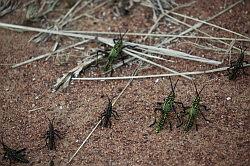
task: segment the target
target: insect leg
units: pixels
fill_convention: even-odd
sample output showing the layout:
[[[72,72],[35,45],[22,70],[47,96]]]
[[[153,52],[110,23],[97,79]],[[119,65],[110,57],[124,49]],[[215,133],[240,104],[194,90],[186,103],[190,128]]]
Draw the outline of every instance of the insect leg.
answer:
[[[55,135],[60,139],[62,139],[60,132],[58,130],[54,130]]]
[[[156,102],[157,105],[162,105],[164,103],[160,102]]]
[[[112,125],[112,124],[110,119],[108,119],[108,124],[110,129]]]
[[[155,108],[154,111],[154,122],[148,126],[151,127],[154,125],[155,125],[156,121],[156,111],[162,111],[162,108]]]
[[[153,123],[148,126],[151,127],[156,123],[156,118],[154,118],[154,122]]]
[[[205,111],[209,111],[210,109],[206,107],[206,106],[201,104],[200,106],[204,108]]]
[[[115,44],[121,39],[114,38],[113,40],[114,44]]]
[[[47,138],[45,139],[46,145],[49,149],[48,140],[49,138]]]
[[[174,103],[181,105],[184,111],[185,107],[184,104],[181,102],[174,101]]]
[[[170,121],[169,122],[170,129],[172,132],[172,125]]]
[[[115,117],[119,117],[118,113],[116,112],[118,111],[114,111],[113,109],[112,114],[115,118],[116,120],[119,120]]]
[[[26,151],[26,148],[24,148],[19,150],[15,153],[20,153]]]
[[[202,111],[200,111],[201,114],[204,120],[210,122],[211,124],[211,121],[205,118],[205,117]]]
[[[181,126],[183,123],[181,119],[176,111],[176,109],[174,105],[173,107],[174,111],[179,122],[179,125],[176,126],[177,128]]]
[[[110,77],[112,77],[114,72],[114,70],[112,64],[111,65]]]
[[[248,64],[248,61],[244,61],[242,62]]]
[[[230,62],[230,68],[231,68],[236,66],[238,61],[234,61]]]
[[[107,50],[103,51],[104,50],[98,50],[96,54],[97,58],[96,56],[96,62],[95,66],[98,66],[98,58],[99,54],[105,54],[103,55],[108,56],[109,52],[108,54]]]
[[[248,75],[248,73],[246,73],[244,66],[242,69],[244,75]]]
[[[124,49],[122,48],[134,49],[139,46],[134,45],[134,46],[129,45],[125,45],[121,48]]]
[[[196,131],[198,131],[198,124],[196,122],[195,126],[196,124]]]
[[[158,111],[162,111],[162,108],[160,107],[156,107],[154,110],[154,112]]]

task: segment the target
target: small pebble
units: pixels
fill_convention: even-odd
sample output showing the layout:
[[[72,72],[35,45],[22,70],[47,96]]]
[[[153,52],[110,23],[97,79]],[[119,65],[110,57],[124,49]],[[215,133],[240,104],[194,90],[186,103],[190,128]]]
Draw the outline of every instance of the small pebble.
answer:
[[[227,97],[226,99],[227,101],[231,100],[231,97]]]

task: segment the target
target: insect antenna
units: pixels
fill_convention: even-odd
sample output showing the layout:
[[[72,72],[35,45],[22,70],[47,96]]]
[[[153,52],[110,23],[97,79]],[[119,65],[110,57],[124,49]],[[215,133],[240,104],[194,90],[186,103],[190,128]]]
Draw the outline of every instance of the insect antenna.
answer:
[[[241,56],[245,57],[244,56],[244,53],[247,49],[247,47],[242,48],[244,47],[242,46],[240,47],[241,51]]]
[[[199,96],[205,87],[207,85],[205,84],[199,92],[198,95]]]
[[[193,83],[195,87],[196,94],[199,98],[199,96],[207,84],[204,85],[198,93],[197,87],[194,81]]]
[[[123,35],[122,36],[120,32],[120,40],[123,40],[123,38],[128,31],[128,30],[127,28]]]
[[[175,93],[175,89],[177,84],[179,80],[179,78],[175,83],[173,87],[172,81],[170,76],[169,78],[171,85],[172,93],[174,94]]]
[[[174,89],[171,78],[170,76],[169,78],[171,85],[172,92],[174,93]]]
[[[106,94],[107,97],[110,104],[111,100],[110,97]]]
[[[55,118],[54,116],[52,120],[49,119],[51,118],[48,118],[48,119],[51,124],[53,124]]]
[[[176,87],[176,86],[179,80],[178,78],[174,86],[174,92]]]
[[[195,91],[197,96],[199,96],[199,94],[197,90],[197,87],[194,81],[193,83],[195,87]],[[203,86],[202,90],[204,88]]]

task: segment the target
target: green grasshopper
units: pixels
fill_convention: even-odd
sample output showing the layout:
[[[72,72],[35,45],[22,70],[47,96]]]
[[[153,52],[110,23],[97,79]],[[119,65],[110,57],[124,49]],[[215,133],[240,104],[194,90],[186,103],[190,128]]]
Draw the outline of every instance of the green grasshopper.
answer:
[[[159,133],[162,129],[167,119],[170,126],[170,130],[172,130],[172,125],[169,119],[169,114],[173,111],[176,115],[180,123],[177,127],[181,126],[182,124],[182,122],[176,111],[175,104],[181,104],[182,107],[184,108],[184,107],[183,103],[179,102],[176,102],[175,99],[176,97],[175,90],[178,80],[176,82],[174,86],[173,85],[170,77],[169,77],[171,85],[171,88],[172,90],[169,95],[165,98],[163,104],[162,102],[158,102],[156,103],[162,107],[159,107],[155,108],[155,114],[157,110],[160,110],[161,112],[161,116],[159,121],[156,126],[156,132]],[[156,123],[156,119],[153,124],[149,125],[152,126]]]
[[[185,125],[184,129],[185,131],[189,131],[193,126],[195,123],[196,127],[197,132],[198,131],[198,127],[197,120],[198,116],[201,114],[204,120],[210,122],[208,119],[206,119],[201,109],[202,108],[206,111],[210,110],[204,105],[200,104],[201,100],[200,94],[204,88],[205,86],[205,84],[199,92],[197,90],[196,84],[194,83],[196,94],[196,95],[193,101],[192,100],[192,105],[190,107],[186,107],[185,112],[184,113],[188,115],[188,119],[186,124]]]
[[[119,57],[120,55],[122,58],[123,64],[124,62],[124,58],[121,54],[123,49],[127,47],[132,47],[134,46],[124,45],[123,41],[123,37],[124,37],[128,30],[126,30],[126,31],[122,36],[120,32],[120,36],[119,39],[113,39],[114,45],[112,49],[110,50],[98,50],[97,53],[97,64],[98,62],[98,57],[99,53],[104,54],[106,56],[107,56],[108,61],[107,62],[103,68],[104,72],[112,71],[111,72],[110,76],[111,75],[112,75],[114,70],[113,68],[113,64]]]
[[[244,51],[241,47],[241,52],[239,57],[236,61],[232,61],[230,64],[230,66],[231,67],[227,68],[229,81],[230,80],[235,80],[237,77],[240,70],[240,68],[243,72],[243,74],[247,75],[247,74],[244,69],[243,63],[249,64],[248,63],[247,61],[244,61],[244,52],[245,52],[247,48],[244,49]]]

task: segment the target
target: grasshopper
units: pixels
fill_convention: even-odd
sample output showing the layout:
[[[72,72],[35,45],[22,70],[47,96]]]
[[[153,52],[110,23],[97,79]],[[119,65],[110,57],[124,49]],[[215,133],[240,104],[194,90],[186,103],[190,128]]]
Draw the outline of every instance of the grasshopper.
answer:
[[[244,49],[244,51],[241,47],[241,52],[239,57],[236,61],[232,61],[230,64],[230,66],[231,67],[227,68],[229,81],[230,80],[235,80],[238,76],[238,74],[241,68],[242,72],[243,70],[243,74],[247,75],[247,74],[244,69],[243,64],[243,63],[247,63],[248,65],[248,62],[246,61],[244,61],[244,52],[245,52],[247,48]]]
[[[163,104],[162,102],[158,102],[156,103],[162,107],[159,107],[155,108],[155,114],[157,110],[160,110],[161,112],[161,116],[159,121],[156,126],[156,132],[159,133],[162,129],[167,119],[170,126],[170,130],[172,130],[172,125],[170,120],[169,119],[169,114],[173,111],[176,115],[180,123],[180,124],[176,126],[178,127],[182,125],[182,122],[176,111],[175,104],[181,104],[182,108],[184,108],[184,107],[183,103],[179,102],[176,102],[175,99],[176,98],[175,89],[178,82],[178,79],[176,82],[174,86],[173,85],[170,76],[169,78],[171,85],[171,90],[172,90],[169,95],[165,98]],[[153,124],[149,125],[151,126],[155,124],[156,123],[156,119]]]
[[[135,46],[124,45],[123,41],[123,37],[124,37],[128,30],[126,30],[126,31],[122,36],[120,32],[120,36],[119,39],[113,39],[114,45],[112,49],[111,50],[107,50],[103,51],[104,50],[98,50],[97,53],[97,65],[98,63],[98,57],[99,53],[101,53],[105,55],[106,57],[107,55],[107,60],[108,60],[104,67],[103,66],[103,71],[106,72],[111,71],[111,75],[110,73],[111,77],[114,71],[113,67],[113,63],[119,58],[120,55],[122,58],[123,64],[124,62],[124,57],[122,55],[122,50],[127,47],[128,49],[128,47],[132,47],[132,48]]]
[[[10,166],[12,162],[12,161],[24,163],[28,163],[30,162],[26,159],[25,158],[25,154],[22,153],[26,151],[26,148],[25,148],[18,150],[13,149],[9,147],[5,144],[4,145],[3,139],[2,137],[1,145],[2,144],[4,152],[3,160],[6,159],[10,161]]]
[[[110,118],[111,120],[112,114],[117,121],[117,118],[115,117],[118,117],[118,113],[114,110],[113,109],[112,102],[111,100],[107,95],[108,99],[108,104],[104,112],[102,113],[100,119],[101,117],[101,121],[100,125],[104,127],[108,127],[110,128],[112,124]]]
[[[204,88],[205,86],[205,84],[199,92],[197,90],[196,84],[194,83],[196,94],[195,98],[193,99],[192,104],[190,107],[186,107],[185,111],[183,112],[188,115],[188,119],[186,124],[185,125],[184,129],[185,131],[189,131],[193,126],[195,123],[196,127],[197,132],[198,131],[198,127],[197,120],[198,116],[201,114],[204,120],[210,122],[208,119],[206,119],[201,109],[202,108],[206,111],[210,110],[204,105],[200,104],[201,100],[200,94]]]
[[[53,150],[56,149],[55,142],[56,137],[59,137],[57,138],[61,139],[61,137],[58,130],[54,129],[53,123],[54,117],[51,122],[49,118],[49,126],[48,124],[49,130],[45,133],[45,137],[44,135],[46,142],[46,144],[49,150]]]

